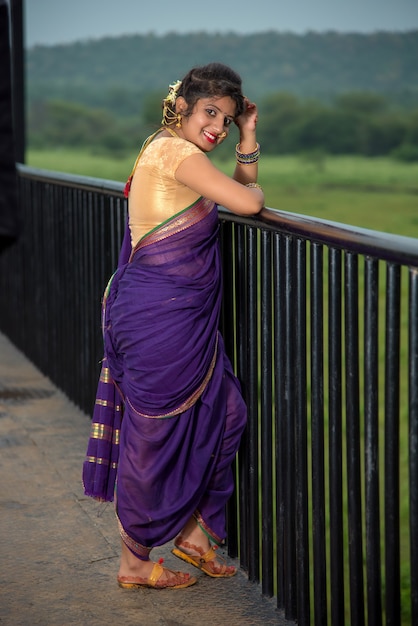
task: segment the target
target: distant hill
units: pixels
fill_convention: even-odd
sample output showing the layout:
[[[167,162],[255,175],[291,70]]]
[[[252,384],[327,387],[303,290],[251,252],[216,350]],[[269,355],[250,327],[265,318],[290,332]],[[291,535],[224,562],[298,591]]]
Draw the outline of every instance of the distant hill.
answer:
[[[26,51],[26,70],[29,98],[64,97],[74,100],[93,100],[98,93],[113,93],[114,98],[123,98],[124,93],[137,92],[139,96],[152,92],[165,91],[169,83],[181,77],[192,66],[218,60],[230,65],[240,73],[243,78],[245,91],[250,98],[259,99],[270,93],[281,91],[291,92],[299,96],[326,99],[336,94],[351,91],[374,91],[404,103],[418,104],[418,30],[402,33],[378,32],[374,34],[342,34],[334,32],[318,33],[312,32],[302,35],[270,31],[251,35],[195,33],[184,35],[174,33],[160,36],[154,34],[109,38],[52,46],[36,46]]]

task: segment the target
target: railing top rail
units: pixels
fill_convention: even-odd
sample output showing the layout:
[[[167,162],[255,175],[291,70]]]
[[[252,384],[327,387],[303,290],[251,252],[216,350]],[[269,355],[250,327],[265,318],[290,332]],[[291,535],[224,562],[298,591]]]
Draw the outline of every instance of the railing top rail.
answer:
[[[21,177],[53,184],[65,186],[92,192],[105,191],[117,195],[123,195],[124,183],[110,180],[67,173],[52,171],[43,169],[35,168],[21,164],[17,164],[18,173]]]
[[[329,246],[339,248],[363,255],[374,257],[390,262],[418,268],[418,238],[407,237],[363,228],[289,212],[285,212],[270,208],[265,208],[255,217],[245,218],[236,216],[222,207],[221,212],[222,219],[235,222],[244,223],[264,229],[268,228],[306,239]]]
[[[265,229],[279,230],[286,233],[326,245],[348,250],[360,254],[379,258],[386,261],[418,268],[418,238],[408,237],[381,232],[299,214],[281,211],[270,208],[264,208],[256,217],[245,217],[234,215],[221,206],[220,213],[222,219],[250,225]],[[123,197],[124,183],[108,180],[34,168],[21,164],[17,164],[20,176],[27,178],[94,192],[102,191]]]

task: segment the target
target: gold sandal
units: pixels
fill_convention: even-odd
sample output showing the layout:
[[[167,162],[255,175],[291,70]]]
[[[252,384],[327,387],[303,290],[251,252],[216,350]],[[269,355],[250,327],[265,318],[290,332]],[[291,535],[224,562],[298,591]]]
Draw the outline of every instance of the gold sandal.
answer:
[[[118,576],[117,580],[119,587],[126,589],[145,588],[168,589],[179,589],[186,588],[196,583],[197,579],[189,574],[178,571],[174,571],[164,567],[159,563],[155,563],[149,578],[137,577]],[[159,582],[165,570],[174,575],[174,578],[172,577],[165,581]],[[171,583],[172,580],[174,584]]]
[[[213,546],[205,553],[203,553],[203,549],[193,546],[193,549],[198,551],[201,550],[202,554],[200,555],[191,555],[182,550],[177,542],[171,552],[177,557],[201,570],[210,577],[219,578],[225,578],[234,576],[238,570],[233,566],[227,566],[224,558],[216,555],[217,546]],[[216,559],[219,559],[223,561],[220,572],[214,572],[212,568],[207,565]]]

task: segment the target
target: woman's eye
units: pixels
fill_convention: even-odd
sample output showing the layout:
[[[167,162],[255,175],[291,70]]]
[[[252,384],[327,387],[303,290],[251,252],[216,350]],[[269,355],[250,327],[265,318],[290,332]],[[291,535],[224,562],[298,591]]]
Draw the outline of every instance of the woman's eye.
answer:
[[[229,118],[225,118],[224,120],[224,124],[227,128],[228,127],[231,125],[232,121],[233,120]]]
[[[212,109],[206,109],[206,112],[211,116],[216,116],[216,111]]]

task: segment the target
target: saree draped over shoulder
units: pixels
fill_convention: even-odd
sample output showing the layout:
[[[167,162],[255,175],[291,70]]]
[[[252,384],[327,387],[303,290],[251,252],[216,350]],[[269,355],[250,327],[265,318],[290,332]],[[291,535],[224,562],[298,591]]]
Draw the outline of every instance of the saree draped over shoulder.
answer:
[[[121,264],[108,285],[103,304],[103,331],[105,355],[83,476],[86,494],[110,501],[116,478],[116,511],[122,539],[136,556],[147,560],[150,548],[166,543],[178,534],[193,514],[214,543],[221,544],[225,537],[225,505],[233,490],[233,477],[231,468],[246,421],[246,408],[218,329],[221,301],[221,274],[217,206],[212,201],[202,198],[141,238],[127,262]]]

